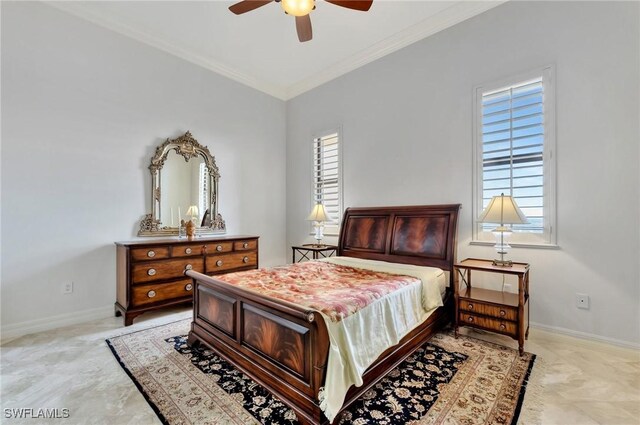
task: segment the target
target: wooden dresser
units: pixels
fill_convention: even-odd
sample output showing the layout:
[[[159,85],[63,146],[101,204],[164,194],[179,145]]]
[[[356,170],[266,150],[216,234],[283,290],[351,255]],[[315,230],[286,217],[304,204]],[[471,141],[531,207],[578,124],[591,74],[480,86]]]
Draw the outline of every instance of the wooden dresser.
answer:
[[[192,280],[183,275],[186,270],[193,270],[210,275],[253,269],[258,268],[258,236],[226,236],[224,237],[198,238],[193,240],[179,239],[154,239],[125,242],[116,242],[117,252],[116,256],[117,268],[117,295],[115,305],[115,316],[123,315],[125,327],[131,325],[134,318],[143,313],[169,306],[191,303],[193,291]]]

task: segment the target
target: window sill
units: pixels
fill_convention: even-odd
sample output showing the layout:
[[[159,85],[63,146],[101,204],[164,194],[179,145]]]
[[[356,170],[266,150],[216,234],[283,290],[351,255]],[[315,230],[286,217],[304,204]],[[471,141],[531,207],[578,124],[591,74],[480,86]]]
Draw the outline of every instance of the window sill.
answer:
[[[554,250],[561,249],[559,245],[555,244],[545,243],[536,244],[532,243],[525,243],[509,242],[509,246],[516,248],[523,248],[546,249],[550,249]],[[469,245],[486,246],[494,246],[496,242],[484,241],[471,241]]]

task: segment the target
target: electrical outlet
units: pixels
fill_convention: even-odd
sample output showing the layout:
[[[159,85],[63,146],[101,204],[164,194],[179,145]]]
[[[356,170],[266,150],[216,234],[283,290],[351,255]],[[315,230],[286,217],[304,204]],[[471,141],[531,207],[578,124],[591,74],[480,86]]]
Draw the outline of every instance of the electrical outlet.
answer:
[[[65,294],[71,294],[73,291],[73,282],[71,281],[67,281],[69,282],[64,282],[62,286],[62,293]]]
[[[504,292],[513,292],[512,289],[512,284],[510,283],[505,283],[504,286]]]
[[[588,295],[586,294],[576,293],[576,307],[580,309],[584,309],[588,310],[590,307],[590,299]]]

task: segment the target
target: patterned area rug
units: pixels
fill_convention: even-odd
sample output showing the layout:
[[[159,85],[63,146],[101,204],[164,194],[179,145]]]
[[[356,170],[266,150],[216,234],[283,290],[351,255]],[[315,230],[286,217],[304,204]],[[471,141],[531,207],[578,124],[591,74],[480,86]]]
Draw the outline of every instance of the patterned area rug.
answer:
[[[338,417],[336,422],[342,424],[478,424],[516,424],[535,357],[528,353],[520,357],[516,350],[461,335],[457,340],[450,333],[439,333],[391,372]],[[202,349],[192,350],[185,343],[191,321],[185,320],[109,339],[107,343],[123,368],[131,378],[164,424],[298,424],[294,412],[258,384],[211,351]]]

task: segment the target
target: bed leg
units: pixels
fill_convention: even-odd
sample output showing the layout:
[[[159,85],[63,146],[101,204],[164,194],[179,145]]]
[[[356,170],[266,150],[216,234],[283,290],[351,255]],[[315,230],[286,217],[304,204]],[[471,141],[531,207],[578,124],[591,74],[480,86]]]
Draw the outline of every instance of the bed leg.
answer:
[[[188,336],[187,343],[187,345],[191,347],[196,348],[200,345],[200,340],[195,336],[193,332],[190,332]]]

